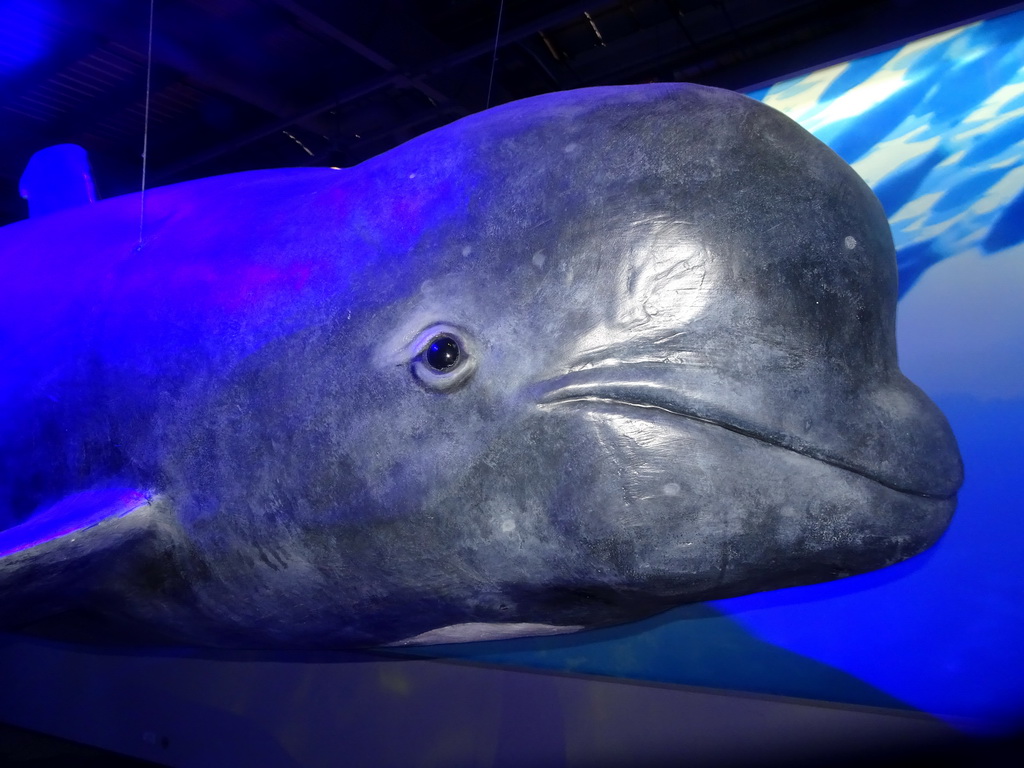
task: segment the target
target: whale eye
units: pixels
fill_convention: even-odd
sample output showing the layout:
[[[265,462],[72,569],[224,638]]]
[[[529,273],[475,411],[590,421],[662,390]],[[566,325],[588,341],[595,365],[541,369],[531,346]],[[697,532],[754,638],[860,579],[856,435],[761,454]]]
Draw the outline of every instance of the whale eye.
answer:
[[[411,370],[417,381],[429,389],[442,392],[452,392],[467,382],[475,370],[475,360],[465,333],[447,325],[438,325],[429,328],[419,335],[412,347]]]
[[[425,363],[434,370],[440,372],[449,371],[458,365],[461,355],[461,350],[457,340],[449,335],[443,335],[434,339],[428,347],[423,357]]]

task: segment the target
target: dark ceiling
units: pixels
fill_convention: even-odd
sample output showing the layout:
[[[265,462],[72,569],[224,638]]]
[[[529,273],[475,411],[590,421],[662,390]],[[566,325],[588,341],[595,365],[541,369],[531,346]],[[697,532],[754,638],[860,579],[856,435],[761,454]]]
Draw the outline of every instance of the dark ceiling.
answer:
[[[31,154],[48,145],[66,142],[81,144],[89,153],[100,198],[138,190],[149,92],[147,187],[236,170],[297,165],[352,165],[417,135],[488,106],[549,91],[596,85],[664,81],[689,81],[740,89],[1005,8],[1005,2],[923,0],[588,0],[236,0],[154,0],[149,85],[150,3],[146,0],[0,0],[0,130],[5,148],[0,157],[0,225],[25,217],[28,208],[18,193],[18,180]]]

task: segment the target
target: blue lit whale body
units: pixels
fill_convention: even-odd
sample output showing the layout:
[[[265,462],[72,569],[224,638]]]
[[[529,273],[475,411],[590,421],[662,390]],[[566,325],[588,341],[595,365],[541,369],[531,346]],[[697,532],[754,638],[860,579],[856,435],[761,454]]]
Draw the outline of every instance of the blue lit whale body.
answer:
[[[656,85],[582,90],[529,99],[469,117],[348,170],[304,169],[241,173],[147,192],[142,242],[138,196],[113,199],[0,228],[0,514],[0,625],[56,636],[249,648],[329,648],[479,639],[570,631],[633,620],[683,603],[826,580],[885,566],[920,552],[938,539],[951,517],[962,472],[954,437],[938,409],[898,371],[894,343],[896,267],[888,224],[873,194],[845,163],[788,118],[744,96],[696,86]]]

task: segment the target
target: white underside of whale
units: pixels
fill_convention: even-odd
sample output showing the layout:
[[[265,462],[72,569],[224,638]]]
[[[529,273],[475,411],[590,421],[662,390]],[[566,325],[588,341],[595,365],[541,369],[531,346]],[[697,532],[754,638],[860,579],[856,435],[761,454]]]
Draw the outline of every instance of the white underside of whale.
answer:
[[[413,645],[423,645],[509,639],[530,636],[543,636],[576,632],[585,628],[580,625],[553,625],[538,623],[527,623],[469,622],[438,628],[388,645],[394,647]]]

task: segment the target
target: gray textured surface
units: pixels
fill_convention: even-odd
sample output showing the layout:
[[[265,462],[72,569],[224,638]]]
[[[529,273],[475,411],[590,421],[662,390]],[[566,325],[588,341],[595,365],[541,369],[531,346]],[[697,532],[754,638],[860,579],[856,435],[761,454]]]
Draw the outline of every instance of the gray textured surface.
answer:
[[[661,85],[566,92],[507,105],[458,122],[350,170],[267,171],[205,180],[151,192],[145,246],[136,250],[138,201],[129,197],[0,230],[0,273],[21,303],[5,315],[0,351],[16,365],[0,386],[0,504],[14,522],[80,492],[57,511],[103,521],[72,534],[38,516],[0,535],[0,573],[4,623],[22,624],[70,609],[72,617],[36,628],[100,639],[121,637],[247,647],[321,647],[502,636],[516,623],[538,632],[623,622],[682,603],[836,578],[897,562],[931,545],[946,527],[962,476],[957,446],[941,413],[898,371],[894,347],[895,263],[888,224],[872,192],[833,153],[783,115],[739,95],[693,86]],[[448,372],[431,371],[424,351],[440,333],[458,340],[461,362]],[[52,275],[62,273],[68,287],[54,291]]]

